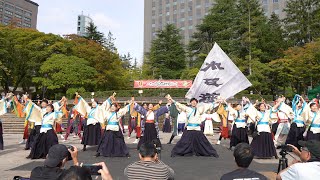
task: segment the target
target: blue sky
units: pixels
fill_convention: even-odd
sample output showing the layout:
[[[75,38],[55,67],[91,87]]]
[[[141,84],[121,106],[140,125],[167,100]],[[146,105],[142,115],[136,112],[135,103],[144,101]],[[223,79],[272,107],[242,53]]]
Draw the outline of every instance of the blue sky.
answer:
[[[119,53],[125,55],[128,51],[134,57],[136,57],[141,63],[143,56],[143,35],[144,7],[144,0],[32,0],[39,4],[38,20],[37,29],[42,32],[48,33],[61,34],[59,35],[76,33],[77,23],[77,16],[83,12],[84,15],[89,15],[97,26],[99,30],[107,35],[110,30],[116,39],[115,43]]]

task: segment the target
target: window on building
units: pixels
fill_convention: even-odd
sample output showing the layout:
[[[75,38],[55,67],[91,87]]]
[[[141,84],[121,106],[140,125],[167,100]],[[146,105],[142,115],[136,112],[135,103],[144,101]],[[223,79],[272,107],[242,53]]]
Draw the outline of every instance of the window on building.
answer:
[[[152,2],[152,7],[155,7],[155,1]]]
[[[11,20],[11,17],[5,16],[4,15],[4,19],[7,20]]]
[[[3,6],[4,4],[4,2],[0,1],[0,6]]]
[[[32,13],[27,11],[25,12],[25,16],[31,17],[32,15]]]
[[[183,3],[184,4],[180,4],[180,9],[185,9],[185,4]]]
[[[193,26],[192,25],[187,28],[189,29],[193,29]]]
[[[77,31],[80,31],[80,27],[79,28],[78,26]]]
[[[21,14],[23,14],[24,11],[22,10],[24,9],[18,8],[16,6],[15,12]]]
[[[273,0],[273,3],[278,3],[280,1],[278,0]]]
[[[31,19],[26,17],[24,17],[24,20],[30,22],[31,22]]]
[[[5,14],[12,15],[13,15],[13,12],[6,10],[5,9]]]
[[[27,27],[31,27],[31,24],[27,23],[23,23],[23,26]]]
[[[22,19],[22,16],[18,14],[15,14],[15,17],[19,19]]]
[[[14,10],[14,5],[10,4],[6,3],[8,4],[5,4],[5,7],[9,9]]]
[[[170,11],[170,7],[166,7],[166,12],[169,12]]]
[[[170,16],[170,12],[168,12],[167,11],[166,16]]]
[[[155,16],[155,11],[153,10],[152,12],[152,16]]]
[[[264,4],[268,4],[268,0],[263,0],[262,4],[263,3]]]
[[[80,26],[81,22],[78,21],[78,26]]]
[[[274,13],[277,15],[279,15],[280,12],[279,9],[275,9],[277,10],[274,10]]]
[[[185,18],[180,18],[180,21],[183,21],[181,22],[185,21]]]
[[[0,8],[0,12],[4,11],[3,10],[3,8]]]

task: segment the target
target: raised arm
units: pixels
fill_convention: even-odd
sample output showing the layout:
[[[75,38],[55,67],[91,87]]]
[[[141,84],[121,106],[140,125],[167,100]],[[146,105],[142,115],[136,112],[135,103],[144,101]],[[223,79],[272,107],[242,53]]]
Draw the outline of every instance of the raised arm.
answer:
[[[155,111],[156,113],[157,118],[162,115],[168,112],[169,110],[168,106],[162,106],[157,110]]]
[[[142,115],[146,116],[145,115],[147,114],[147,110],[143,108],[143,107],[136,103],[134,105],[135,112],[136,111]]]
[[[82,116],[86,116],[86,115],[90,110],[91,109],[88,103],[80,96],[79,96],[75,98],[78,98],[78,103],[74,106],[75,110],[79,112]]]
[[[120,109],[119,108],[118,115],[119,116],[123,116],[130,111],[130,105],[132,104],[129,104],[124,107]]]

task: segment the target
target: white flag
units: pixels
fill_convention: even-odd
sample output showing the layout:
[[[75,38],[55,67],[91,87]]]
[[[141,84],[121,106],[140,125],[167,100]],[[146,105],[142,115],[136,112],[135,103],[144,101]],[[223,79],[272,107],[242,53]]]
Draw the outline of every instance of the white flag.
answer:
[[[211,102],[218,96],[220,96],[227,99],[233,96],[239,92],[247,88],[252,85],[244,75],[231,60],[219,46],[216,42],[212,49],[206,58],[197,75],[192,86],[186,94],[186,98],[190,99],[193,98],[197,98],[201,102]]]

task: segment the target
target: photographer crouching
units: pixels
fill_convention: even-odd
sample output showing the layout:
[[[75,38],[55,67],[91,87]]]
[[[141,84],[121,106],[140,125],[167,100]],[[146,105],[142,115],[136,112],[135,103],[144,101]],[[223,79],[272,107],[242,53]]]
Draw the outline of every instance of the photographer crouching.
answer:
[[[301,147],[301,151],[296,147],[292,145],[288,145],[293,148],[292,152],[296,154],[296,155],[300,157],[300,161],[294,160],[292,164],[287,168],[278,173],[276,180],[289,180],[293,179],[296,180],[317,179],[320,175],[320,141],[312,140],[309,141],[299,141],[298,143]]]

